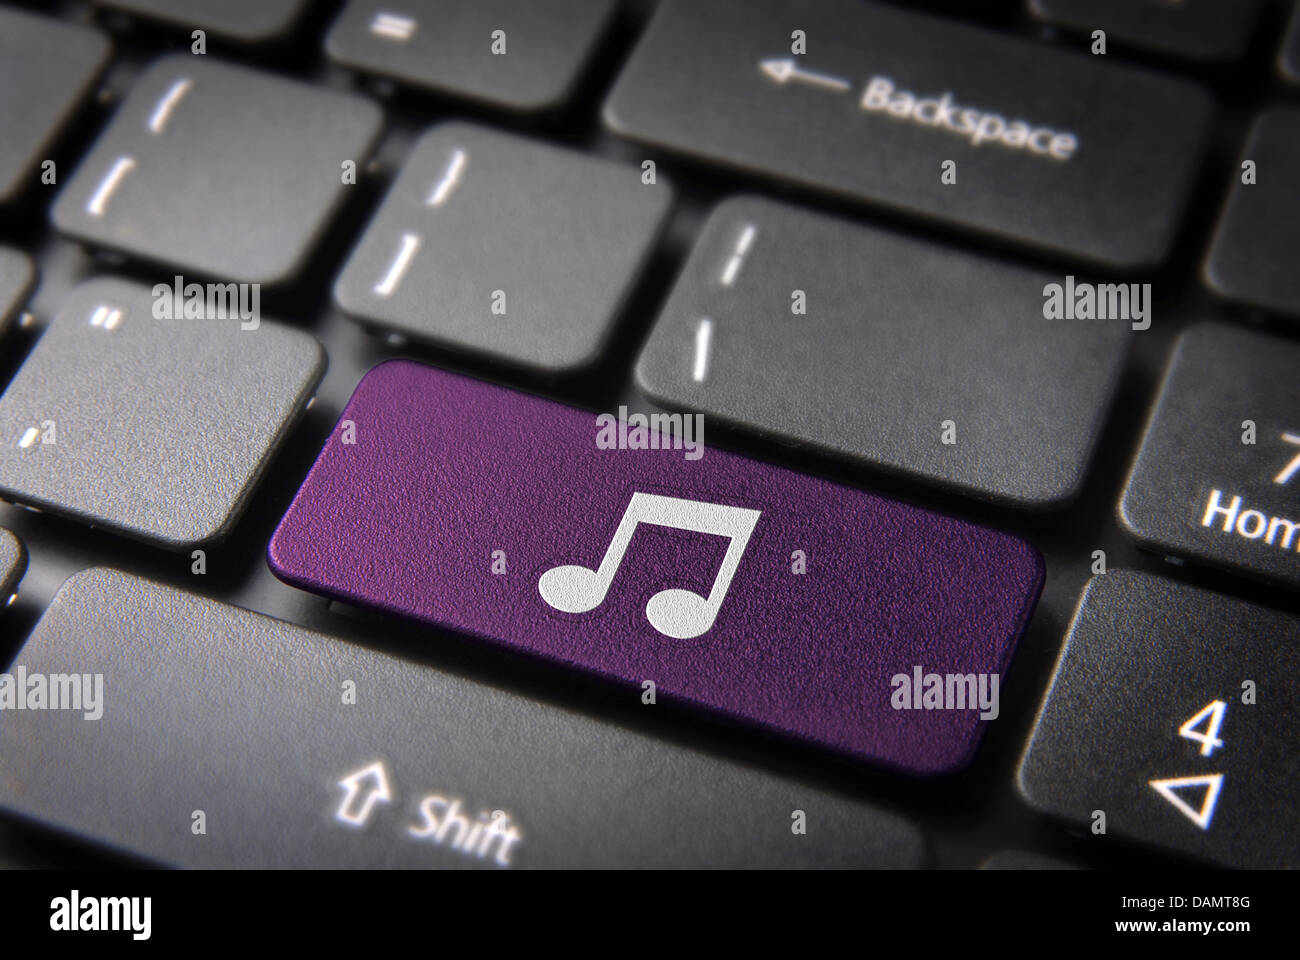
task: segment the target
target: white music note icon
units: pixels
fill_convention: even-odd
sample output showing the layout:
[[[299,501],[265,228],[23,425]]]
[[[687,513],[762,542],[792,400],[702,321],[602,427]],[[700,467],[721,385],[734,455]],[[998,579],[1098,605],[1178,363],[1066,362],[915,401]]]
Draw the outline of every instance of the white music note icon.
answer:
[[[539,578],[538,589],[543,599],[553,608],[570,613],[588,612],[602,603],[638,524],[642,523],[731,538],[708,598],[686,589],[667,589],[652,595],[646,606],[646,618],[658,632],[676,639],[691,639],[711,629],[761,511],[726,505],[634,492],[597,570],[578,565],[562,565],[549,569]]]

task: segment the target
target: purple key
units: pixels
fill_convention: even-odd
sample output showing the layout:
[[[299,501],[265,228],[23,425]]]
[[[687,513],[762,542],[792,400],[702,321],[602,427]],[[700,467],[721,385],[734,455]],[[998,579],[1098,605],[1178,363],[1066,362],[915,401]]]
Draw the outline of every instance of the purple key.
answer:
[[[1043,587],[1043,560],[1030,545],[1012,536],[701,445],[698,429],[649,431],[632,418],[621,430],[596,415],[407,361],[389,361],[366,374],[270,542],[269,563],[279,577],[304,589],[467,633],[630,685],[640,697],[671,698],[837,751],[916,773],[938,773],[969,763],[985,721],[996,715],[998,683]]]

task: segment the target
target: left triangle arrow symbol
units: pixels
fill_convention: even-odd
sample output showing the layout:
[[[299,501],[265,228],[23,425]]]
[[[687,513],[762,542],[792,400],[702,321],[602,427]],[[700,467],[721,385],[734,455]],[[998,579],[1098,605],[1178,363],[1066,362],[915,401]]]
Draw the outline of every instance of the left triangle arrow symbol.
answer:
[[[1149,785],[1180,812],[1203,830],[1208,830],[1214,814],[1224,777],[1222,773],[1217,774],[1154,780],[1149,781]],[[1177,792],[1197,788],[1206,788],[1199,809],[1193,807]]]
[[[796,66],[793,59],[768,59],[760,62],[760,66],[763,72],[779,83],[786,83],[796,71]]]

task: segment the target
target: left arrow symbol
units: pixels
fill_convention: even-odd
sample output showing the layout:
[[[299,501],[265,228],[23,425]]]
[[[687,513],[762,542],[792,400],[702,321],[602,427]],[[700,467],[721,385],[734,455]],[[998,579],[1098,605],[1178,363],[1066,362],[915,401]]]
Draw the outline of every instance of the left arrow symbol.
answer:
[[[376,804],[391,802],[392,795],[383,761],[376,761],[370,765],[343,778],[337,784],[345,790],[345,796],[335,815],[337,820],[354,827],[364,826]]]
[[[778,83],[783,85],[791,81],[822,87],[840,92],[847,91],[850,86],[849,82],[840,78],[821,73],[804,70],[797,65],[795,60],[791,58],[769,59],[760,61],[760,69]]]

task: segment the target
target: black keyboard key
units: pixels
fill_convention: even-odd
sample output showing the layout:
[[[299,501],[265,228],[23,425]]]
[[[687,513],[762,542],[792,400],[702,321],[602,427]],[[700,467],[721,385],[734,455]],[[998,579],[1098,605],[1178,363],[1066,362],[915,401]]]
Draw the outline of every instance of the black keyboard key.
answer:
[[[35,268],[30,258],[20,251],[0,246],[0,335],[4,334],[9,323],[24,301],[35,280]]]
[[[158,60],[143,74],[53,207],[52,216],[59,230],[81,239],[200,274],[244,282],[283,283],[296,275],[350,188],[344,182],[344,163],[362,164],[382,123],[379,108],[361,98],[196,56],[181,53]]]
[[[240,42],[257,43],[275,39],[286,34],[307,6],[307,0],[94,0],[97,4],[160,20],[188,31],[200,29]]]
[[[167,864],[220,868],[279,867],[561,867],[918,866],[924,844],[913,828],[893,814],[565,710],[116,571],[97,569],[77,574],[65,583],[9,669],[36,675],[68,674],[102,680],[102,717],[87,720],[85,710],[9,711],[0,727],[0,807]],[[192,833],[200,810],[206,834]],[[355,704],[341,691],[355,684]]]
[[[715,0],[709,3],[664,0],[605,104],[606,125],[633,139],[853,200],[874,204],[1102,264],[1130,268],[1149,267],[1165,260],[1198,166],[1211,109],[1209,96],[1185,81],[965,25],[858,0],[827,0],[814,6],[791,0]],[[797,29],[806,33],[807,53],[792,56],[790,35]]]
[[[1240,164],[1234,171],[1232,186],[1207,258],[1205,274],[1209,286],[1221,296],[1267,310],[1300,317],[1300,274],[1294,252],[1300,248],[1300,182],[1295,175],[1300,166],[1300,107],[1278,107],[1267,110],[1256,119],[1240,163],[1252,162],[1254,171],[1244,171]],[[1250,172],[1254,183],[1242,183],[1242,177]]]
[[[97,30],[0,7],[0,204],[12,200],[21,192],[40,184],[41,166],[60,131],[65,128],[109,59],[111,46],[107,38]]]
[[[759,199],[739,198],[720,203],[706,225],[638,360],[636,375],[641,390],[663,405],[699,411],[735,425],[1009,504],[1027,507],[1059,506],[1078,492],[1126,354],[1132,320],[1045,319],[1044,288],[1065,278]]]
[[[1219,325],[1199,325],[1186,332],[1179,341],[1122,499],[1120,515],[1129,532],[1148,548],[1228,568],[1273,581],[1300,585],[1300,408],[1296,372],[1300,367],[1300,345],[1257,333]]]
[[[597,356],[671,206],[671,188],[665,183],[643,184],[640,169],[461,123],[448,123],[423,135],[336,283],[335,296],[342,309],[363,321],[420,339],[461,347],[541,370],[560,371],[587,365]]]
[[[1300,824],[1295,815],[1294,785],[1300,777],[1300,619],[1144,573],[1116,570],[1091,580],[1083,596],[1019,772],[1020,791],[1035,808],[1083,826],[1096,842],[1105,842],[1097,829],[1231,867],[1300,867]]]
[[[0,528],[0,615],[13,594],[13,592],[25,569],[27,560],[25,548],[16,535],[4,528]]]
[[[205,318],[158,319],[153,313],[156,301],[149,288],[106,277],[77,286],[39,340],[0,399],[0,497],[113,529],[164,548],[185,549],[228,534],[273,455],[308,402],[324,371],[324,352],[311,335],[266,321]]]
[[[515,111],[537,111],[559,107],[571,97],[578,76],[617,7],[613,0],[428,0],[351,0],[327,35],[326,48],[331,60],[364,73],[386,77],[411,85]]]
[[[1090,46],[1092,31],[1106,31],[1108,44],[1117,41],[1147,49],[1159,54],[1208,62],[1236,60],[1246,51],[1259,11],[1259,0],[1029,0],[1030,11],[1041,20],[1087,34]]]

